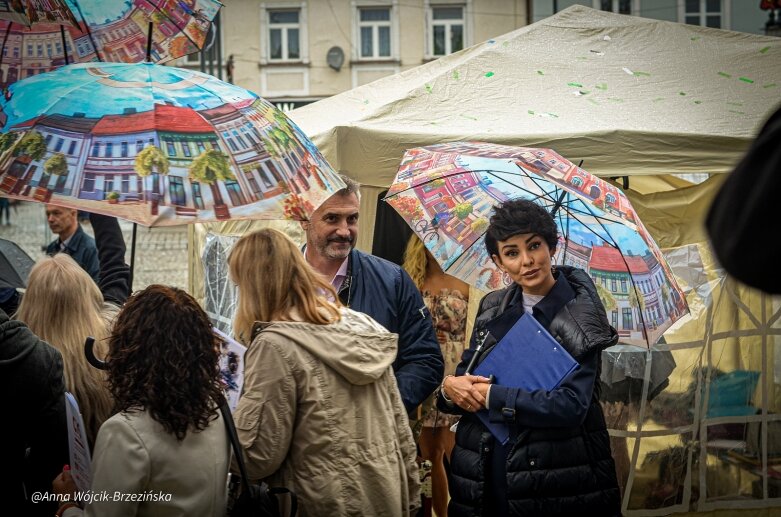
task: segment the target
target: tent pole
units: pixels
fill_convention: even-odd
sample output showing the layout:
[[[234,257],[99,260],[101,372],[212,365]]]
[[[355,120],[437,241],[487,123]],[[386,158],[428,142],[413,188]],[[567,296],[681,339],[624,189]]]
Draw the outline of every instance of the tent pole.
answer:
[[[132,294],[133,290],[134,266],[135,260],[136,241],[137,233],[137,223],[134,222],[133,224],[131,244],[130,267],[129,286],[129,290]]]
[[[153,23],[151,20],[148,25],[149,25],[149,28],[147,41],[146,62],[151,62],[152,39],[153,33]]]
[[[67,47],[65,33],[64,25],[60,24],[60,29],[62,41],[63,51],[66,66],[67,64],[68,66],[69,62],[69,61],[67,53]]]

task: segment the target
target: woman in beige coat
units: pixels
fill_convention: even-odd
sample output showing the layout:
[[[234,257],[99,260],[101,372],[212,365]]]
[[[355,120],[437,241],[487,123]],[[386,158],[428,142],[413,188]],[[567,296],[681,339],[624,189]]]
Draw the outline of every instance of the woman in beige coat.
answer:
[[[419,504],[419,487],[413,438],[391,366],[396,355],[397,337],[367,316],[326,300],[324,293],[336,298],[332,287],[307,265],[302,254],[284,234],[267,228],[244,237],[235,244],[229,259],[230,276],[238,286],[238,304],[234,332],[249,346],[245,356],[244,389],[234,416],[240,441],[246,455],[249,476],[267,481],[271,486],[286,486],[298,495],[300,516],[411,515]]]

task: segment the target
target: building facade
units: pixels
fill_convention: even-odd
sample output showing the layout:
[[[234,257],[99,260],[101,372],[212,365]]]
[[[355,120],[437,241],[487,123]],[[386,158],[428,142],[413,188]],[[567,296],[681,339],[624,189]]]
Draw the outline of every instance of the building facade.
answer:
[[[526,0],[267,0],[232,0],[221,12],[220,43],[226,60],[232,55],[234,83],[257,93],[284,110],[301,106],[417,66],[529,24]],[[197,68],[200,57],[196,54],[178,60],[178,66]]]

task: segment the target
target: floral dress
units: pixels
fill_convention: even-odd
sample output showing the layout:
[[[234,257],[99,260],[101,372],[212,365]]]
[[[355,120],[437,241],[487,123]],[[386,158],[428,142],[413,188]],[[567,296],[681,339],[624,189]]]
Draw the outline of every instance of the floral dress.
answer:
[[[466,345],[466,325],[468,302],[460,291],[453,289],[442,289],[439,294],[433,295],[428,291],[422,292],[425,303],[431,314],[445,364],[445,375],[454,374]],[[422,403],[419,417],[423,427],[450,427],[458,420],[457,416],[447,415],[436,410],[436,398],[432,396]]]

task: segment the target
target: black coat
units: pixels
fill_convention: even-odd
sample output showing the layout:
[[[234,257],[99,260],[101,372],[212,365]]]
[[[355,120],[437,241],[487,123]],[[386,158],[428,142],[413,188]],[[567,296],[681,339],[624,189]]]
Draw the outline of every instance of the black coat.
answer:
[[[0,447],[3,465],[0,471],[0,499],[7,508],[15,508],[19,515],[52,515],[57,509],[57,503],[32,503],[28,500],[34,492],[51,492],[51,482],[69,461],[64,393],[63,362],[59,352],[32,333],[24,323],[9,319],[5,312],[0,311],[0,391],[4,396],[4,423],[0,427]]]
[[[609,324],[593,283],[586,273],[579,269],[559,267],[560,273],[571,288],[571,298],[558,309],[547,326],[549,331],[585,369],[591,367],[591,399],[586,395],[580,424],[567,427],[523,425],[511,422],[514,441],[502,448],[481,422],[471,413],[465,413],[451,406],[449,410],[463,415],[458,424],[455,447],[451,456],[450,501],[449,516],[474,516],[500,514],[495,508],[501,504],[490,500],[494,490],[492,476],[498,475],[495,467],[497,460],[506,476],[507,512],[511,515],[620,515],[620,495],[606,426],[599,402],[598,389],[592,388],[598,377],[599,353],[618,341],[617,333]],[[466,351],[457,372],[463,372],[476,344],[476,339],[487,326],[508,310],[519,311],[520,289],[514,285],[506,289],[489,294],[481,301],[470,349]],[[448,411],[448,406],[440,396],[439,407]],[[505,464],[495,454],[507,455]]]

